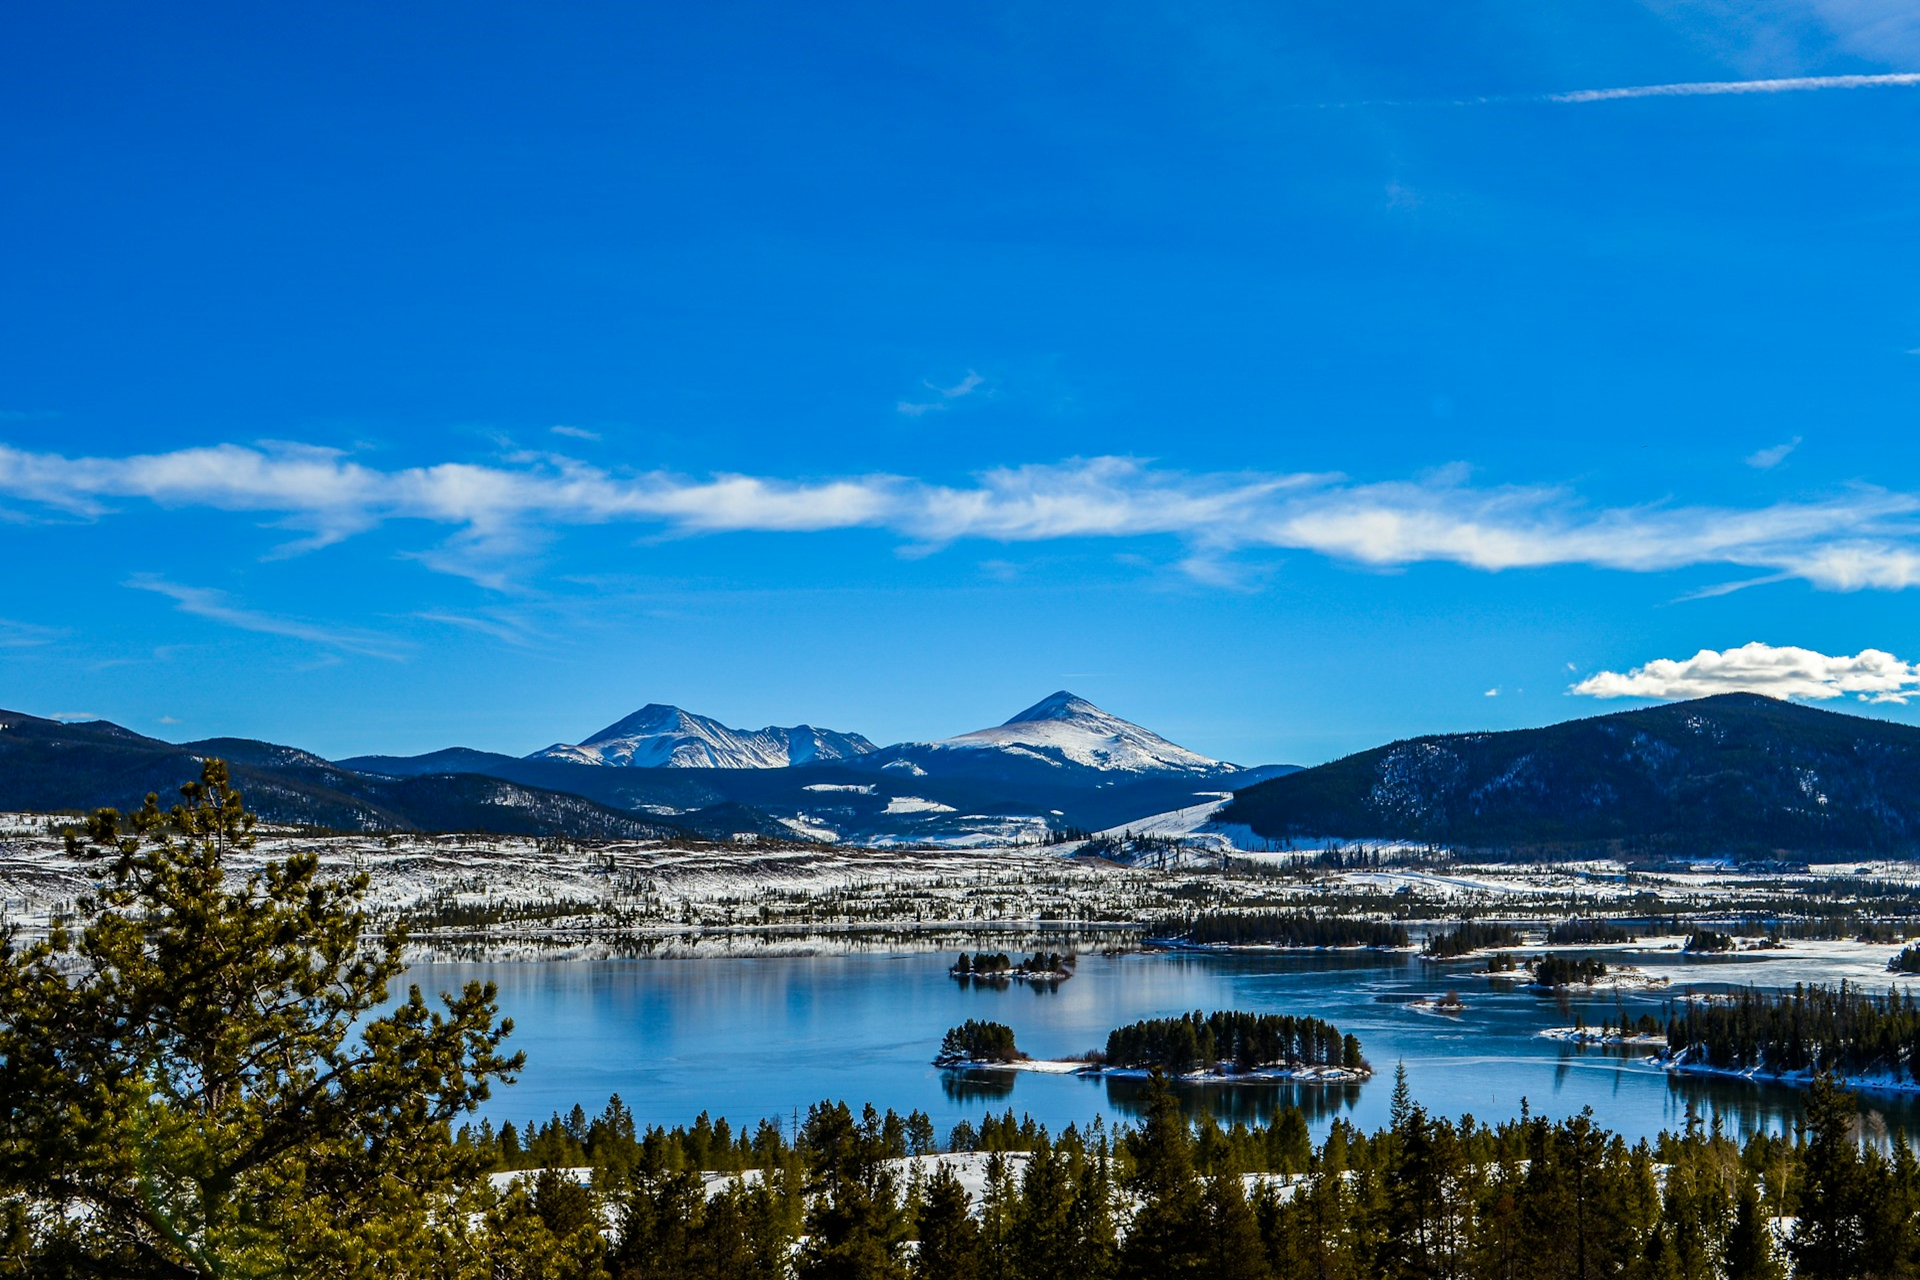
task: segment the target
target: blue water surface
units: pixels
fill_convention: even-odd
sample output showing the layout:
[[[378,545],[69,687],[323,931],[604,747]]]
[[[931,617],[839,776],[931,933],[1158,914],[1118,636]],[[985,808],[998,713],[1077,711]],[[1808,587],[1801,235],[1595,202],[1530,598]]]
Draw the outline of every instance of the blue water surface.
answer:
[[[1788,1127],[1800,1113],[1797,1090],[1742,1081],[1676,1078],[1644,1061],[1645,1050],[1584,1048],[1540,1037],[1541,1029],[1665,1011],[1678,991],[1553,997],[1467,975],[1473,964],[1436,967],[1400,953],[1229,954],[1143,953],[1080,956],[1077,976],[1055,987],[965,985],[948,976],[951,955],[920,952],[818,956],[419,964],[408,977],[433,991],[478,978],[498,983],[502,1011],[516,1023],[511,1044],[527,1054],[521,1081],[498,1090],[482,1112],[495,1121],[539,1119],[579,1103],[593,1113],[616,1092],[642,1123],[685,1124],[703,1112],[741,1124],[774,1117],[786,1125],[822,1098],[928,1112],[941,1130],[989,1110],[1030,1114],[1053,1129],[1138,1115],[1141,1087],[1137,1082],[1002,1072],[953,1073],[929,1065],[944,1030],[971,1017],[1008,1023],[1023,1051],[1036,1058],[1065,1057],[1101,1047],[1110,1028],[1143,1018],[1228,1008],[1317,1016],[1359,1036],[1377,1075],[1364,1085],[1229,1085],[1182,1088],[1189,1105],[1228,1119],[1264,1120],[1278,1105],[1302,1106],[1320,1133],[1339,1114],[1368,1129],[1386,1122],[1395,1064],[1404,1064],[1413,1094],[1430,1112],[1491,1122],[1522,1113],[1567,1116],[1589,1107],[1600,1122],[1635,1139],[1682,1126],[1690,1108],[1737,1134]],[[1869,1133],[1920,1132],[1920,1111],[1911,1099],[1881,1095],[1861,1100]],[[1455,1018],[1411,1005],[1456,988],[1468,1007]]]

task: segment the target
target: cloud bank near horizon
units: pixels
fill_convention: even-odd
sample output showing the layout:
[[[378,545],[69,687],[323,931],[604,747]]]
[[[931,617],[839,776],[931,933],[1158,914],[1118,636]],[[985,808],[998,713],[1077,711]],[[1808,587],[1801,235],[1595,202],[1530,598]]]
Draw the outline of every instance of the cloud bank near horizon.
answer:
[[[1704,649],[1687,659],[1657,659],[1623,673],[1602,671],[1571,686],[1570,693],[1601,698],[1687,699],[1731,692],[1749,692],[1790,699],[1821,700],[1849,697],[1872,703],[1903,704],[1920,692],[1920,664],[1906,662],[1885,651],[1869,648],[1851,656],[1835,656],[1804,648],[1755,642],[1722,651]]]
[[[864,529],[889,534],[917,553],[965,540],[1028,543],[1067,539],[1175,538],[1187,549],[1182,565],[1199,581],[1220,581],[1226,558],[1240,552],[1297,551],[1384,569],[1439,562],[1492,571],[1575,565],[1642,574],[1713,565],[1760,572],[1756,582],[1797,579],[1828,590],[1899,589],[1920,585],[1920,495],[1863,486],[1829,497],[1751,507],[1656,505],[1598,507],[1557,486],[1474,486],[1464,467],[1402,481],[1362,482],[1337,474],[1298,472],[1190,473],[1131,458],[1101,457],[985,470],[957,485],[882,473],[810,480],[723,473],[699,479],[660,471],[619,473],[552,453],[516,453],[488,463],[455,462],[382,470],[335,451],[298,445],[222,445],[124,457],[70,457],[0,446],[0,496],[66,518],[104,519],[128,501],[260,516],[295,535],[274,554],[305,554],[391,523],[419,523],[448,531],[438,542],[413,554],[426,567],[498,586],[507,570],[569,527],[627,524],[682,537],[735,533],[792,534]]]

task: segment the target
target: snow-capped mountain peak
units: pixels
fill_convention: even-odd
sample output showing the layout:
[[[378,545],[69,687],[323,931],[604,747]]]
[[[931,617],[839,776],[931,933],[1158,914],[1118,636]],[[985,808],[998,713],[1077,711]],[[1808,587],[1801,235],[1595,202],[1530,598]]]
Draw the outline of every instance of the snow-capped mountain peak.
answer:
[[[1108,712],[1063,689],[1024,710],[1000,726],[961,735],[933,745],[951,749],[994,749],[1062,757],[1068,763],[1102,770],[1149,773],[1199,773],[1231,769],[1235,766],[1193,752]]]
[[[875,751],[874,745],[861,735],[816,728],[809,725],[742,730],[730,728],[708,717],[667,704],[649,704],[577,744],[555,744],[527,758],[627,767],[729,768],[778,768],[818,761],[846,759]]]

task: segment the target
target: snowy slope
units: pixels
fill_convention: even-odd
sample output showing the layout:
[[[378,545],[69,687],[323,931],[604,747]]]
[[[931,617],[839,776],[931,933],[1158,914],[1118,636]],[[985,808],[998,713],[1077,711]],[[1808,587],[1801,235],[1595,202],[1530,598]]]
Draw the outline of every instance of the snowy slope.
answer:
[[[668,705],[650,704],[578,744],[557,744],[532,754],[527,759],[642,768],[655,767],[761,769],[848,759],[875,751],[873,744],[858,734],[819,729],[807,725],[746,730],[731,729],[710,718]]]
[[[1000,751],[1110,772],[1139,773],[1212,773],[1232,770],[1238,767],[1188,750],[1064,690],[1055,693],[1000,725],[931,744],[932,748],[954,751]]]

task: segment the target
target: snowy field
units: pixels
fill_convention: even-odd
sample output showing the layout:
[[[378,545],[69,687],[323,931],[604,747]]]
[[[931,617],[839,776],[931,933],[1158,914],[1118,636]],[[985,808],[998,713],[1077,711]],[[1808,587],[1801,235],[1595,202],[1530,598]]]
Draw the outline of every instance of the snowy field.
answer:
[[[680,956],[799,953],[831,947],[945,945],[940,935],[1074,934],[1083,950],[1102,935],[1129,946],[1142,923],[1213,909],[1296,909],[1404,920],[1419,933],[1467,916],[1518,924],[1537,948],[1545,924],[1571,915],[1677,917],[1731,930],[1749,918],[1800,922],[1841,912],[1881,921],[1913,915],[1920,936],[1920,865],[1844,862],[1792,874],[1749,875],[1716,863],[1652,874],[1604,860],[1535,867],[1434,862],[1426,851],[1367,848],[1357,869],[1328,869],[1303,850],[1222,856],[1223,842],[1166,845],[1202,824],[1206,805],[1133,826],[1145,840],[1136,855],[1106,839],[1102,857],[1085,856],[1082,843],[879,848],[803,843],[676,843],[417,834],[324,836],[266,828],[236,875],[299,850],[314,850],[331,873],[367,873],[370,905],[381,920],[405,919],[421,956],[593,956],[641,939],[651,954]],[[0,916],[30,936],[72,912],[95,870],[86,858],[67,854],[53,820],[38,815],[0,814]],[[1854,981],[1883,985],[1894,945],[1846,941],[1790,942],[1781,950],[1695,957],[1679,955],[1679,937],[1637,948],[1664,951],[1658,975],[1677,983],[1742,982],[1764,964],[1768,981]]]

